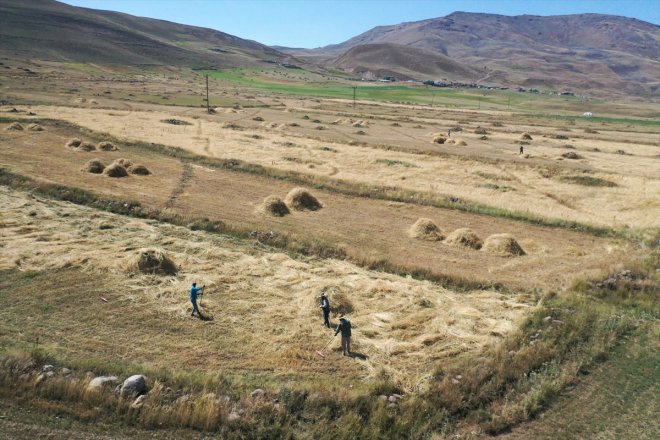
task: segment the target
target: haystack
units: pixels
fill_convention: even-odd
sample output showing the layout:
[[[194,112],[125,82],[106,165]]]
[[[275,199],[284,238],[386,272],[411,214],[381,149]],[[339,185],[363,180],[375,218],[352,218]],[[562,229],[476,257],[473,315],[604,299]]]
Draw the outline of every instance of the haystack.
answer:
[[[461,228],[454,231],[448,235],[445,241],[447,244],[458,245],[467,247],[478,250],[482,247],[483,243],[481,239],[477,236],[475,232],[468,228]]]
[[[132,161],[129,160],[124,158],[120,158],[113,161],[113,164],[119,165],[125,168],[128,168],[132,166],[133,165]]]
[[[299,211],[306,210],[314,211],[320,209],[322,205],[315,196],[314,196],[304,188],[293,188],[286,196],[284,201],[289,208]]]
[[[261,205],[257,208],[257,212],[261,213],[265,215],[280,217],[290,214],[290,211],[286,204],[278,197],[274,196],[269,196],[264,199]]]
[[[485,241],[482,250],[490,254],[509,257],[510,256],[520,256],[525,255],[525,253],[516,240],[509,234],[495,234],[488,237]]]
[[[450,138],[445,141],[445,144],[452,145],[456,144],[456,140]]]
[[[447,140],[447,138],[443,135],[435,135],[432,140],[433,143],[442,144],[444,144]]]
[[[69,148],[78,148],[82,142],[81,139],[76,138],[72,138],[74,139],[70,139],[66,144],[66,147]]]
[[[426,218],[419,218],[411,227],[409,230],[409,234],[412,238],[416,238],[429,241],[441,241],[444,237],[438,226],[430,219]]]
[[[89,142],[83,142],[76,148],[79,150],[88,152],[97,150],[96,149],[96,147],[93,143]]]
[[[533,140],[532,136],[529,133],[525,132],[526,133],[522,133],[520,137],[521,140]]]
[[[97,159],[93,159],[89,161],[88,161],[86,165],[82,168],[82,171],[85,171],[90,173],[99,174],[103,173],[105,167],[101,161]]]
[[[137,165],[132,165],[128,168],[128,172],[131,174],[137,175],[146,176],[151,174],[150,170],[145,166],[143,165],[135,164]]]
[[[162,249],[139,249],[130,261],[128,268],[129,272],[158,275],[175,275],[178,269],[174,261],[167,256]]]
[[[105,141],[101,142],[99,142],[96,149],[103,151],[115,151],[119,149],[111,142]]]
[[[103,172],[106,176],[107,176],[115,178],[119,178],[128,176],[128,174],[126,170],[126,168],[121,165],[116,163],[112,163],[112,164],[105,168]]]
[[[5,130],[10,131],[20,131],[24,130],[24,128],[21,124],[17,122],[14,122],[5,128]]]
[[[459,139],[455,141],[455,145],[460,146],[467,146],[467,144],[464,140],[460,139]]]
[[[35,131],[44,131],[44,129],[41,125],[34,123],[33,123],[28,126],[28,130]]]

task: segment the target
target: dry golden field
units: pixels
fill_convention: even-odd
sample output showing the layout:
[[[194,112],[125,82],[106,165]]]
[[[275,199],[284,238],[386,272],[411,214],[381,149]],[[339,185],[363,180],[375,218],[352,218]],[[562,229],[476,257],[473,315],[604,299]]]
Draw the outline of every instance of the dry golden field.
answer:
[[[551,101],[537,100],[534,108],[483,105],[458,97],[442,107],[399,102],[351,101],[270,93],[233,82],[216,82],[215,114],[200,108],[199,75],[175,70],[137,74],[103,66],[66,66],[47,62],[31,67],[42,81],[0,73],[0,81],[11,94],[0,108],[0,273],[7,275],[0,283],[0,348],[5,352],[41,349],[75,365],[94,364],[93,373],[104,374],[103,363],[120,370],[161,369],[173,383],[180,372],[199,374],[196,393],[230,391],[232,403],[220,402],[202,424],[178,414],[170,426],[227,431],[248,439],[228,420],[229,410],[246,409],[246,426],[271,427],[278,423],[259,418],[262,407],[244,401],[252,388],[263,387],[270,398],[286,388],[310,394],[310,405],[349,405],[346,414],[326,416],[339,431],[322,432],[326,438],[351,438],[351,427],[373,426],[385,433],[391,411],[402,411],[420,433],[460,433],[466,438],[483,438],[485,425],[495,433],[535,416],[564,388],[577,382],[585,366],[606,355],[624,334],[654,318],[654,300],[643,295],[654,290],[660,222],[660,127],[651,119],[659,113],[655,102],[594,103],[607,120],[578,117],[588,104]],[[322,290],[348,313],[354,327],[353,357],[343,358],[336,339],[323,359],[315,353],[333,336],[323,325],[317,299]],[[135,259],[146,249],[160,249],[178,265],[177,274],[147,275],[135,270]],[[601,292],[590,297],[591,282],[632,268],[640,290],[613,290],[616,301]],[[279,407],[284,426],[299,434],[311,426],[322,431],[323,410],[310,416],[305,406]],[[147,167],[149,174],[115,178],[85,171],[92,159],[106,166],[122,159]],[[190,318],[187,289],[194,280],[208,287],[200,306],[208,320]],[[286,195],[302,186],[320,201],[321,209],[296,211]],[[434,407],[433,417],[451,428],[428,427],[415,406]],[[281,216],[269,215],[261,203],[278,198],[288,202]],[[404,404],[380,402],[383,393],[405,393]],[[452,240],[467,227],[476,249]],[[494,240],[515,239],[511,247],[492,250]],[[357,419],[363,397],[373,413]],[[118,148],[105,151],[93,147],[105,139]],[[431,232],[410,231],[419,219]],[[450,142],[432,142],[451,128]],[[65,146],[73,138],[82,140],[83,149]],[[552,117],[549,112],[571,111],[571,117]],[[21,296],[5,295],[15,284]],[[277,77],[278,85],[295,81]]]
[[[90,108],[49,106],[31,108],[41,117],[61,118],[88,128],[123,138],[175,146],[213,157],[238,159],[271,167],[374,185],[391,186],[458,198],[513,211],[530,212],[547,217],[617,228],[660,227],[660,163],[658,157],[659,129],[651,127],[647,133],[581,121],[576,126],[541,119],[531,126],[529,119],[510,113],[437,110],[414,111],[404,106],[399,116],[382,115],[380,107],[363,104],[360,112],[294,107],[279,109],[223,109],[214,115],[205,115],[202,110],[152,108],[122,111]],[[432,144],[434,135],[458,127],[450,139],[464,140],[466,146]],[[518,152],[520,137],[525,132],[533,137],[522,156]],[[600,179],[598,186],[586,186],[575,181],[575,177]],[[191,125],[172,125],[161,122],[171,118],[181,118]],[[565,159],[561,154],[575,152],[579,159]],[[485,130],[487,139],[476,133],[479,126]],[[494,127],[493,122],[500,122],[503,127]]]

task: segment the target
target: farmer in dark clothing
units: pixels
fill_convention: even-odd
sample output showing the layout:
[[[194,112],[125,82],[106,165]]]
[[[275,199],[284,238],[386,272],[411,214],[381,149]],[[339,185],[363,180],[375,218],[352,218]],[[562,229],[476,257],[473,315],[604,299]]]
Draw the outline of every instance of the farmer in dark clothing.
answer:
[[[524,151],[523,143],[522,145],[521,143],[519,150],[519,155],[522,155]]]
[[[198,294],[203,293],[204,287],[206,286],[201,286],[203,287],[199,288],[196,286],[196,282],[192,282],[192,286],[190,289],[190,300],[192,304],[193,309],[192,310],[191,316],[194,316],[195,312],[197,312],[199,318],[203,317],[202,316],[198,308],[197,304],[197,300]]]
[[[331,326],[329,319],[330,310],[330,306],[329,301],[325,293],[326,292],[322,292],[320,297],[320,301],[321,303],[320,308],[322,308],[324,321],[324,325],[328,328],[332,327]]]
[[[351,323],[343,315],[339,317],[340,322],[335,332],[335,337],[341,331],[341,344],[344,356],[349,355],[350,353],[351,326]]]

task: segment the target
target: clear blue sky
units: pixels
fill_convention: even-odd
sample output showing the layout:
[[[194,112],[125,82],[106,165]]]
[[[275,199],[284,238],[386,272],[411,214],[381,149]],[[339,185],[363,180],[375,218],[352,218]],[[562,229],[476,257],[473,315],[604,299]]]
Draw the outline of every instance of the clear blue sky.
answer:
[[[98,9],[110,10],[215,29],[243,38],[255,40],[270,45],[311,48],[339,43],[379,25],[388,25],[444,16],[456,11],[493,13],[505,15],[557,15],[581,13],[602,13],[636,18],[660,25],[660,0],[63,0],[68,4]]]

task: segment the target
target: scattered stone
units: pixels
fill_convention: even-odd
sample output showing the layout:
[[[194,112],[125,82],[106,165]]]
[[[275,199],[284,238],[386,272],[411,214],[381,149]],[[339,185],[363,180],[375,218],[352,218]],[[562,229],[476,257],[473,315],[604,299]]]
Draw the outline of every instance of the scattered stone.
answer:
[[[133,375],[128,378],[123,382],[120,393],[123,397],[127,397],[131,395],[138,394],[142,394],[146,391],[147,387],[146,383],[147,379],[145,375]]]
[[[384,402],[386,402],[388,400],[388,396],[384,395],[379,395],[378,399]]]
[[[547,316],[543,318],[543,321],[546,322],[550,321],[552,318],[552,316]]]
[[[54,366],[51,364],[47,364],[43,366],[42,371],[43,372],[49,372],[54,370]]]
[[[397,398],[392,395],[387,398],[388,402],[396,403],[397,402]]]
[[[100,389],[107,385],[111,385],[115,384],[119,379],[115,376],[100,376],[92,379],[87,386],[87,390],[90,391]]]
[[[64,375],[68,375],[71,374],[72,370],[68,368],[65,367],[61,369],[61,373]]]
[[[255,399],[263,397],[265,395],[265,391],[262,389],[256,389],[249,395],[254,399]]]
[[[517,352],[515,350],[511,350],[508,352],[509,356],[513,356],[516,355]]]

